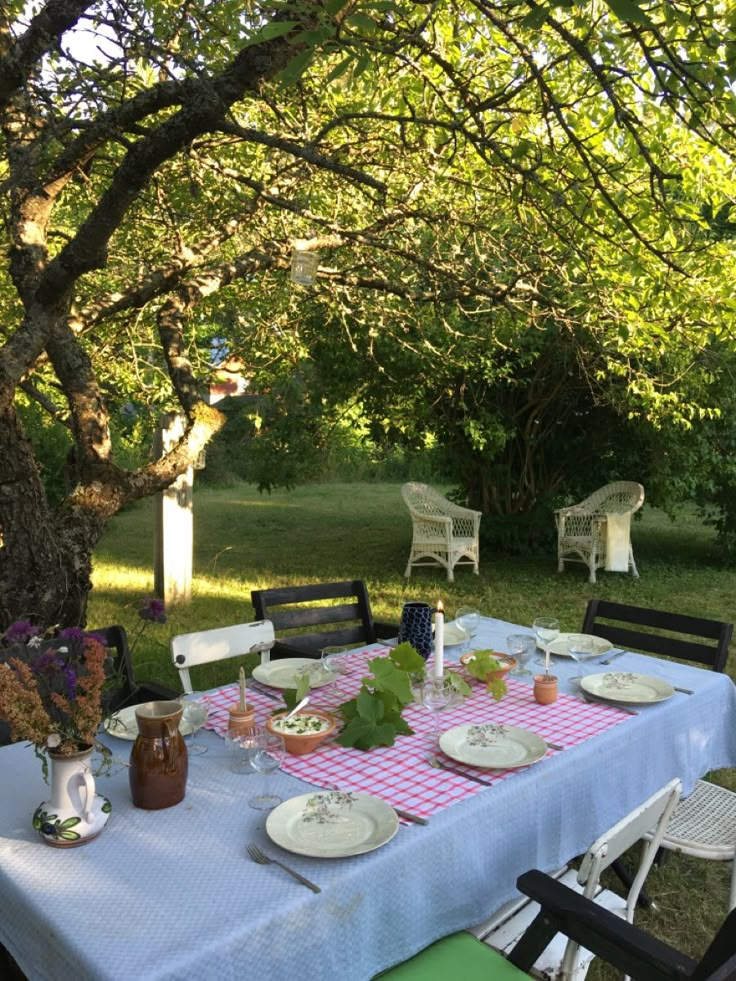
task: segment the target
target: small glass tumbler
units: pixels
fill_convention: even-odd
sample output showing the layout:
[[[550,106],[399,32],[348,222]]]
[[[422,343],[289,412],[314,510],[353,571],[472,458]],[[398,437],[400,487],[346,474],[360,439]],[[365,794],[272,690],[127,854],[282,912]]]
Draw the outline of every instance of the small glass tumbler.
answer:
[[[516,659],[516,666],[508,673],[515,677],[530,675],[531,673],[526,667],[526,665],[536,649],[536,638],[529,634],[512,634],[507,636],[506,642],[508,654]]]
[[[225,735],[225,743],[228,766],[231,772],[241,774],[251,774],[257,772],[252,761],[258,746],[258,742],[255,736],[255,732],[245,733],[236,729],[229,729]]]

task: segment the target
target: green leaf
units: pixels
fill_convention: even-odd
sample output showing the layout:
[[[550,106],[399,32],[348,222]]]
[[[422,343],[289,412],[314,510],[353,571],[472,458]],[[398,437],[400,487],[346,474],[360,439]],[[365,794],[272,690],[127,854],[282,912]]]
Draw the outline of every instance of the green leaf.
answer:
[[[328,84],[342,76],[350,67],[354,59],[350,56],[344,59],[326,76],[325,83]]]
[[[530,11],[522,20],[522,25],[529,28],[536,29],[540,28],[545,22],[549,12],[547,8],[539,6]]]
[[[643,25],[649,27],[654,27],[647,14],[639,8],[636,0],[605,0],[606,4],[620,20]]]
[[[347,19],[346,23],[351,27],[369,33],[374,33],[376,29],[376,23],[372,18],[365,14],[357,12],[350,15]]]
[[[379,657],[368,662],[375,679],[375,686],[379,689],[390,692],[396,696],[403,704],[408,704],[412,699],[411,685],[407,673],[398,668],[389,657]]]
[[[424,660],[410,643],[404,642],[395,647],[389,655],[390,660],[401,670],[411,673],[417,673],[423,670],[425,664]]]
[[[312,61],[314,54],[313,49],[308,49],[298,54],[292,59],[289,62],[282,71],[278,73],[278,77],[283,83],[292,84],[299,79]]]
[[[380,698],[376,698],[369,690],[363,688],[357,697],[357,711],[361,718],[377,722],[384,718],[385,710],[384,703]]]
[[[333,17],[337,14],[348,4],[349,0],[326,0],[325,5],[325,11]]]
[[[246,41],[243,47],[249,47],[256,44],[265,42],[284,35],[291,32],[294,28],[298,26],[298,22],[292,21],[273,21],[263,26],[259,31]]]

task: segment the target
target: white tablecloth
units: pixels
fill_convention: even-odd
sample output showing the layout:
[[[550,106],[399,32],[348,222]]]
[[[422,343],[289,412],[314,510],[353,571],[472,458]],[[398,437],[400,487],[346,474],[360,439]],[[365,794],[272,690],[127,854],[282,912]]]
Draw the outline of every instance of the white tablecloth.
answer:
[[[428,827],[402,825],[394,839],[375,852],[349,859],[317,860],[284,853],[267,839],[264,815],[246,804],[261,777],[230,774],[225,764],[223,740],[208,731],[200,736],[211,751],[191,759],[186,799],[173,809],[149,812],[132,807],[125,770],[99,784],[114,806],[111,819],[99,838],[81,848],[62,850],[46,846],[31,829],[31,815],[47,791],[31,749],[20,744],[0,750],[0,938],[32,981],[98,981],[134,978],[138,981],[241,981],[245,978],[282,979],[299,972],[303,977],[361,981],[416,952],[438,937],[481,921],[512,896],[517,875],[530,868],[553,869],[583,851],[595,837],[669,779],[680,775],[687,791],[709,769],[736,765],[736,688],[727,676],[629,653],[616,662],[616,669],[655,674],[696,691],[693,696],[678,694],[577,747],[544,759],[520,774],[432,816]],[[244,846],[250,840],[289,863],[323,888],[317,896],[274,866],[262,867],[248,860]],[[485,619],[476,646],[501,646],[514,625]],[[271,779],[283,798],[306,792],[310,786],[281,773]],[[556,666],[562,680],[581,672],[581,666],[569,661]],[[116,751],[127,760],[131,744],[110,739]],[[589,661],[582,673],[605,670]]]

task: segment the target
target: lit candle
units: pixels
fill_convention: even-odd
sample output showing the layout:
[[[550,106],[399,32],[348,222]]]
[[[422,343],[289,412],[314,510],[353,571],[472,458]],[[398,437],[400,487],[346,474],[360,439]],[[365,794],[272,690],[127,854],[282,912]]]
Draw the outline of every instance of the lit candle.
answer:
[[[442,679],[444,675],[444,617],[443,604],[439,600],[435,614],[434,657],[434,677],[437,679]]]

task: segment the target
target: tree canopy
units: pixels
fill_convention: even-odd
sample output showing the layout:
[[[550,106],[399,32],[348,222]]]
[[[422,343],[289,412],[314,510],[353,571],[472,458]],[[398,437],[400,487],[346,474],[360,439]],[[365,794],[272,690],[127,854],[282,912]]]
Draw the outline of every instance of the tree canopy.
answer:
[[[5,258],[0,269],[0,625],[22,613],[47,622],[83,622],[92,551],[106,522],[123,504],[164,488],[195,459],[224,419],[202,399],[216,338],[261,370],[340,360],[334,386],[358,393],[393,425],[409,430],[428,420],[465,452],[498,456],[518,441],[517,427],[554,427],[603,403],[619,420],[637,418],[673,433],[718,415],[718,391],[732,362],[732,153],[736,119],[734,33],[736,14],[730,4],[687,0],[463,0],[413,3],[396,0],[274,0],[258,3],[223,0],[48,0],[31,4],[9,0],[0,12],[0,184]],[[189,422],[181,442],[159,459],[127,468],[116,450],[133,411],[178,406]],[[68,432],[67,490],[50,501],[38,466],[39,412]],[[291,287],[287,273],[294,244],[321,253],[319,280],[311,292]],[[465,483],[488,508],[501,499],[498,479],[480,487],[470,470]],[[524,397],[502,405],[516,385]],[[536,495],[538,469],[525,493]],[[530,443],[518,453],[541,457]]]

